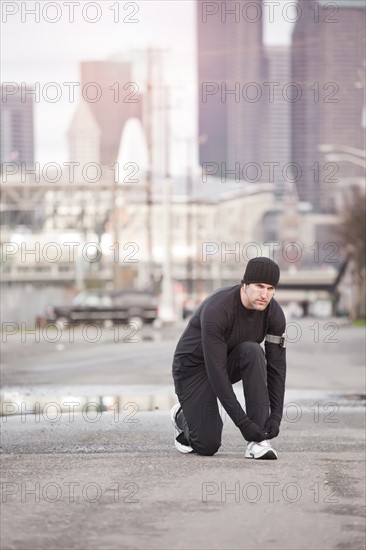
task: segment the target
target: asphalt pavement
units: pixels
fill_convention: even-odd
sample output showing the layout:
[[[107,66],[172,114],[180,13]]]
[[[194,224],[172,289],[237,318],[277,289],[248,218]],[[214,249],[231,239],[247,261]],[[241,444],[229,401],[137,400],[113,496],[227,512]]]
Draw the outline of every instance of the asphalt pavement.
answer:
[[[301,325],[301,337],[289,353],[290,372],[280,436],[272,442],[280,455],[278,461],[255,461],[244,458],[245,440],[223,411],[224,426],[222,446],[215,456],[181,455],[175,450],[168,408],[175,399],[166,371],[170,371],[169,357],[176,338],[174,330],[169,337],[147,340],[134,348],[134,376],[118,368],[116,347],[104,341],[99,358],[108,351],[114,357],[109,366],[119,386],[92,370],[93,375],[88,379],[87,361],[98,353],[94,347],[52,349],[49,342],[20,347],[10,341],[5,354],[6,385],[2,389],[2,399],[16,414],[1,417],[1,544],[2,550],[141,549],[285,549],[360,550],[365,548],[365,473],[364,330],[346,325],[338,328],[336,336],[333,326],[313,320]],[[74,378],[78,365],[64,369],[64,379],[60,372],[75,356],[84,375]],[[145,384],[141,380],[147,362],[154,365]],[[121,362],[133,352],[122,346],[119,351]],[[53,378],[52,352],[56,362],[57,384]]]

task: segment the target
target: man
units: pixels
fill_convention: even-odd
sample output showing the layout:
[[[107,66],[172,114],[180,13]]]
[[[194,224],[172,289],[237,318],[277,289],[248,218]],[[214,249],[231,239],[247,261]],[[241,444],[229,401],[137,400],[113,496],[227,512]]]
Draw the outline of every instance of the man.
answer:
[[[213,456],[220,447],[223,424],[219,411],[217,397],[247,442],[245,457],[257,459],[277,459],[277,454],[269,440],[278,435],[283,409],[286,369],[286,354],[283,335],[286,323],[283,311],[273,296],[281,274],[278,265],[268,258],[258,257],[248,262],[241,284],[219,289],[204,300],[193,313],[176,347],[172,369],[176,393],[180,403],[172,407],[171,416],[175,430],[175,445],[178,451],[185,453],[195,452],[202,455]],[[232,385],[242,379],[246,408],[246,414],[236,398]],[[260,344],[266,338],[264,351]]]

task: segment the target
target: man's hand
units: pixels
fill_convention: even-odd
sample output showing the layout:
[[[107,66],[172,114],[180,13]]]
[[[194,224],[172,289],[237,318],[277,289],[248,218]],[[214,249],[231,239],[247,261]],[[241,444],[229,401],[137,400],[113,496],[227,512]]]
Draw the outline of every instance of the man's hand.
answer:
[[[277,437],[279,433],[280,421],[276,419],[270,417],[267,421],[264,428],[266,439],[271,439]]]
[[[255,423],[247,419],[246,423],[241,425],[240,428],[241,432],[243,435],[246,441],[250,442],[251,441],[259,442],[265,440],[266,438],[264,431]]]

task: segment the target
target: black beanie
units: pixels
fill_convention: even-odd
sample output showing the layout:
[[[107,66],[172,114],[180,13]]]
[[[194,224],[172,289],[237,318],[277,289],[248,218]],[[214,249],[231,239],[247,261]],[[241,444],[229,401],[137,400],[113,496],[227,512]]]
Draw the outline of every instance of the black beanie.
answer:
[[[255,283],[264,283],[276,287],[278,284],[280,276],[280,272],[279,267],[275,262],[268,258],[264,257],[252,258],[248,263],[245,271],[244,276],[241,282],[246,284]]]

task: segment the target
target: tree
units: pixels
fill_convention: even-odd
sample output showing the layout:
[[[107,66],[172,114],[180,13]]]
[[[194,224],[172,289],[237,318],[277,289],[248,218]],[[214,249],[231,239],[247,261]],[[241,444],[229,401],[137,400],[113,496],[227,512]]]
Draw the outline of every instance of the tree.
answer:
[[[351,318],[360,318],[366,315],[364,306],[365,292],[366,258],[366,196],[365,191],[358,186],[354,186],[346,193],[344,193],[344,203],[343,210],[341,214],[341,223],[338,231],[341,244],[346,254],[351,256],[352,275],[354,296],[355,295],[353,311],[351,311]]]

